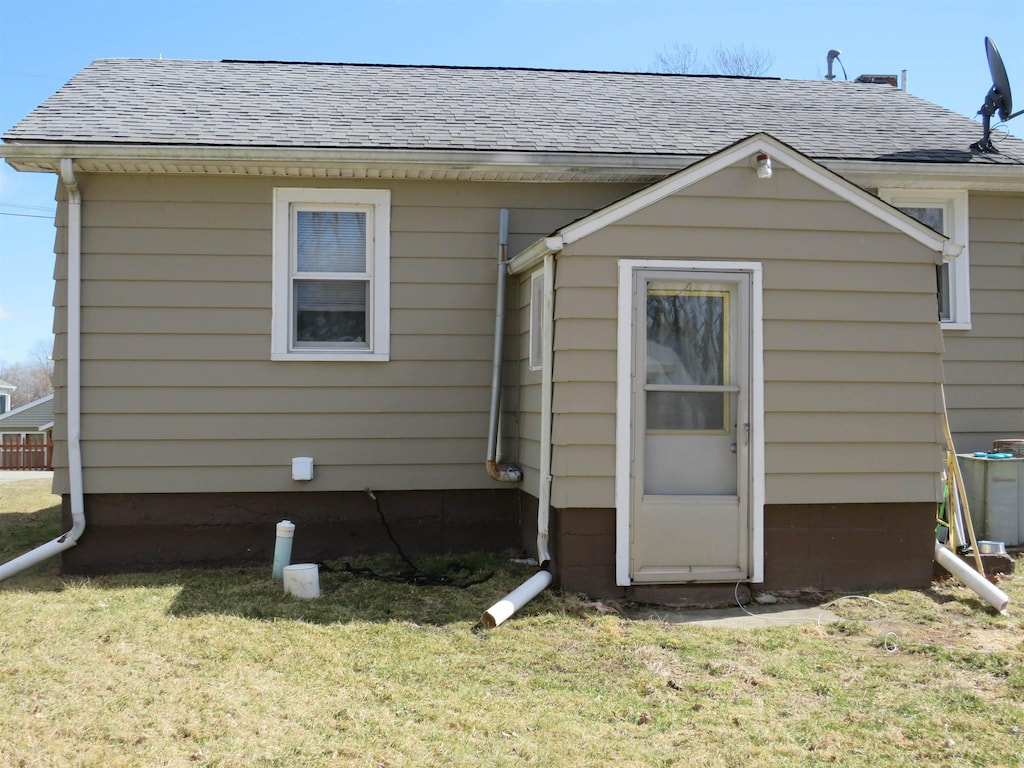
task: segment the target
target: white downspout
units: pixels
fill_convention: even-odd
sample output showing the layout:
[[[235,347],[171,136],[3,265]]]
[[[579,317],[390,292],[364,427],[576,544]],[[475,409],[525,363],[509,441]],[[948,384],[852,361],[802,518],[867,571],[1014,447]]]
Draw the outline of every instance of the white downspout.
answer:
[[[498,445],[501,439],[500,427],[501,374],[503,363],[503,350],[507,273],[507,253],[509,233],[509,218],[507,209],[501,209],[500,214],[497,271],[497,286],[490,408],[488,428],[487,449],[485,465],[488,474],[492,479],[503,482],[519,482],[522,478],[522,470],[516,465],[498,466]]]
[[[547,253],[544,258],[544,275],[542,368],[540,483],[537,519],[538,530],[537,541],[537,557],[542,569],[521,585],[489,608],[481,617],[480,624],[488,629],[497,627],[552,583],[553,575],[547,569],[550,563],[549,538],[550,503],[552,482],[551,469],[553,370],[554,316],[554,253]]]
[[[543,568],[551,561],[549,549],[549,524],[552,477],[551,472],[552,434],[553,360],[554,326],[554,254],[548,253],[544,258],[544,304],[542,362],[540,473],[540,484],[538,506],[538,519],[537,556],[539,562]]]
[[[81,198],[71,158],[61,158],[60,179],[64,183],[68,196],[67,242],[66,361],[67,372],[66,389],[66,409],[68,468],[69,473],[72,528],[57,538],[0,566],[0,582],[34,565],[75,545],[85,529],[82,465],[80,442],[81,408],[81,349],[80,326],[81,304]]]

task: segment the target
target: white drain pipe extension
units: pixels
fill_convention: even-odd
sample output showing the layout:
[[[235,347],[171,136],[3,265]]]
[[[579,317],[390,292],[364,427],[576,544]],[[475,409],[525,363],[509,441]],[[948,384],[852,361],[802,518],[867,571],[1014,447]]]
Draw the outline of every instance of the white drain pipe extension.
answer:
[[[481,625],[487,628],[496,628],[535,597],[552,582],[552,574],[547,571],[540,571],[491,607],[484,613],[480,621]]]
[[[507,273],[507,253],[509,234],[509,217],[507,209],[501,209],[499,223],[499,237],[497,271],[497,287],[491,393],[486,457],[485,466],[489,476],[495,480],[503,482],[519,482],[522,478],[522,470],[515,465],[499,466],[497,458],[498,452],[498,444],[501,438],[499,427],[501,390],[501,377],[503,362],[503,350]]]
[[[935,561],[944,568],[965,586],[972,590],[1000,613],[1009,616],[1008,609],[1009,599],[1007,595],[983,576],[960,559],[955,553],[939,542],[935,542]]]
[[[61,158],[60,179],[64,183],[68,196],[67,240],[66,365],[66,408],[67,442],[72,528],[59,537],[0,566],[0,582],[75,545],[85,529],[82,463],[80,445],[81,405],[81,346],[80,327],[81,305],[81,198],[71,158]]]

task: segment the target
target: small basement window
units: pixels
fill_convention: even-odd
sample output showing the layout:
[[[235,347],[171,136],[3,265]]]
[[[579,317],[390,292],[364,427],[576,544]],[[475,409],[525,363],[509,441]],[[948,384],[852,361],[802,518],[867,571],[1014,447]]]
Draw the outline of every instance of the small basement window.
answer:
[[[954,258],[948,258],[938,267],[936,276],[939,318],[943,328],[951,330],[969,330],[971,326],[968,218],[968,198],[966,190],[879,189],[879,197],[936,231],[947,236],[952,243],[962,245],[963,249],[960,255]]]
[[[274,190],[273,234],[273,306],[271,359],[276,360],[345,360],[386,361],[389,357],[389,335],[390,191],[280,188]]]

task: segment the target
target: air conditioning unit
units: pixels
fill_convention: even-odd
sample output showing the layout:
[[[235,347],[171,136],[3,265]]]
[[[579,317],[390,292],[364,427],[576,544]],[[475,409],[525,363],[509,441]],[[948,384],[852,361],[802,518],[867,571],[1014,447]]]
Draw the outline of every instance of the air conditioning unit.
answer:
[[[1000,541],[1010,546],[1024,545],[1024,458],[989,458],[985,456],[963,454],[958,456],[976,536],[980,540]]]

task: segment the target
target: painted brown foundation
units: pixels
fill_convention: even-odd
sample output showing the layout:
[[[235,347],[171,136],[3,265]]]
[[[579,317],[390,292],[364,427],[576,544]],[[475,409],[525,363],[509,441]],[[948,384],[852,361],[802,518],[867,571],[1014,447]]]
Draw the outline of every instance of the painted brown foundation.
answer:
[[[292,562],[318,561],[362,554],[395,552],[371,498],[363,492],[309,492],[305,493],[226,493],[86,495],[85,500],[86,529],[78,545],[62,553],[64,572],[80,574],[157,570],[192,565],[251,565],[272,562],[276,523],[285,518],[296,523]],[[512,489],[493,490],[421,491],[376,491],[376,495],[392,533],[407,554],[517,550],[520,538],[518,490]],[[62,497],[65,529],[70,527],[69,496]]]
[[[934,503],[907,504],[817,505],[766,505],[765,510],[765,581],[758,589],[850,591],[894,587],[921,588],[931,583],[935,514]],[[615,509],[567,509],[552,511],[553,570],[561,587],[596,597],[630,599],[638,602],[704,604],[734,601],[735,584],[642,586],[623,587],[615,586]]]

